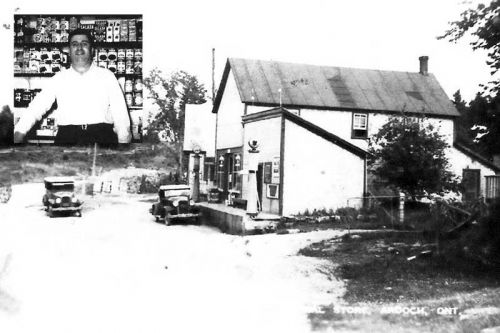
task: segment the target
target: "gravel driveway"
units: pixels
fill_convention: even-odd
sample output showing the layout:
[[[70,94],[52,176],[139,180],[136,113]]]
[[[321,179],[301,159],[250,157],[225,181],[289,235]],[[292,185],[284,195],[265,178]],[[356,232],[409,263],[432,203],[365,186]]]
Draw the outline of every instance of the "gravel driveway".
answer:
[[[307,314],[321,305],[338,302],[344,291],[343,283],[327,274],[333,268],[325,261],[296,255],[298,250],[313,242],[340,235],[340,231],[333,230],[300,234],[284,235],[271,234],[245,237],[223,234],[211,227],[176,225],[167,227],[154,222],[148,211],[150,204],[144,196],[107,196],[86,197],[83,217],[64,217],[48,218],[42,208],[43,184],[26,184],[13,187],[12,198],[7,204],[0,204],[0,326],[2,332],[86,332],[310,332]]]

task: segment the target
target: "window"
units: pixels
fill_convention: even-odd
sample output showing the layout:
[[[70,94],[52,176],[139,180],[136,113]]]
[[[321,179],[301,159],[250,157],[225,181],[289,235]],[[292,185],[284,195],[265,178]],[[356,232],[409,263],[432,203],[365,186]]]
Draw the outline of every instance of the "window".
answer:
[[[496,175],[494,176],[486,176],[486,200],[497,199],[495,198],[500,198],[500,175]]]
[[[241,156],[240,154],[234,154],[231,156],[232,162],[232,171],[230,175],[231,188],[232,190],[241,191],[241,179],[240,170],[242,169]]]
[[[368,116],[367,114],[359,113],[355,113],[353,114],[352,125],[352,138],[360,138],[364,139],[367,138],[368,120]]]
[[[277,199],[279,196],[279,185],[277,184],[266,184],[266,194],[267,198]]]
[[[214,166],[215,161],[214,157],[205,157],[204,170],[203,176],[205,181],[214,181],[215,177],[215,164]]]

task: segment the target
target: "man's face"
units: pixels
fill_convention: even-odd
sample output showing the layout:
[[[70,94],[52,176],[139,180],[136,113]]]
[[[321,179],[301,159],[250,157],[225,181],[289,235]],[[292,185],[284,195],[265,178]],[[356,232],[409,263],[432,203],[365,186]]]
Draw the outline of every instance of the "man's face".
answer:
[[[70,56],[72,64],[90,64],[92,61],[92,47],[90,41],[86,35],[73,35],[70,41]]]

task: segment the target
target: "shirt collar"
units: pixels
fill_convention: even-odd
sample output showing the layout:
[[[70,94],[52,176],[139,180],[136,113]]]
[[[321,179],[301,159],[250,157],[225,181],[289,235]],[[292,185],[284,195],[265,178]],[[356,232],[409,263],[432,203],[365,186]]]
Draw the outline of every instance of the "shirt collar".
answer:
[[[70,65],[70,70],[75,74],[81,75],[85,75],[89,73],[94,71],[96,67],[96,66],[95,62],[92,62],[91,65],[87,71],[83,73],[79,73],[78,71],[74,69],[72,65]]]

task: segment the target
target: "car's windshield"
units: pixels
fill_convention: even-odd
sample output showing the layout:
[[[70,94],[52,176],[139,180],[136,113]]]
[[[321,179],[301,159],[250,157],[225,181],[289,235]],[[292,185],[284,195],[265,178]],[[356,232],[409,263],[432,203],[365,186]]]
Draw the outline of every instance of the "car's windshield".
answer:
[[[62,183],[64,184],[52,184],[46,188],[54,192],[72,192],[74,189],[74,184]]]
[[[190,190],[188,189],[179,189],[177,190],[162,190],[160,193],[160,197],[163,198],[175,196],[190,196]]]

